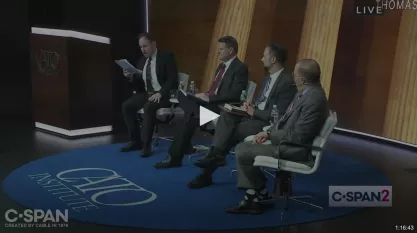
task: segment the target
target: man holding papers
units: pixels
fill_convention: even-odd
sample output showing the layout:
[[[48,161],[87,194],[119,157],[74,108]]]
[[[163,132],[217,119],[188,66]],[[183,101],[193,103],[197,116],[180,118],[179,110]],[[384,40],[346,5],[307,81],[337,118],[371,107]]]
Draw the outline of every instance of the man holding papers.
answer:
[[[130,141],[127,145],[121,148],[122,153],[130,151],[143,149],[141,156],[146,157],[151,156],[151,142],[156,120],[156,112],[158,109],[170,106],[169,98],[172,90],[176,90],[178,85],[178,72],[175,57],[171,52],[165,52],[157,50],[156,43],[151,35],[145,33],[138,36],[139,43],[143,56],[137,63],[136,70],[124,61],[116,61],[120,66],[124,68],[124,74],[136,87],[136,93],[129,99],[124,102],[122,107],[124,119],[129,131]],[[143,125],[142,136],[137,122],[137,111],[144,108]]]
[[[219,113],[220,111],[218,105],[228,102],[239,102],[241,91],[245,90],[248,82],[248,67],[237,58],[238,48],[238,43],[236,39],[230,36],[226,36],[219,39],[219,49],[218,54],[221,61],[222,61],[215,73],[211,87],[206,93],[200,93],[195,95],[196,97],[201,99],[202,101],[195,101],[212,111]],[[180,107],[182,107],[185,112],[185,122],[177,127],[177,133],[169,150],[169,156],[163,161],[155,164],[155,168],[165,168],[178,167],[182,166],[182,160],[184,155],[191,145],[191,139],[197,127],[199,127],[199,116],[195,114],[188,112],[190,105],[196,105],[188,98],[185,104],[180,101]]]
[[[291,73],[284,69],[284,65],[287,59],[287,49],[279,44],[270,44],[265,48],[262,60],[264,66],[268,71],[269,75],[264,80],[257,98],[253,103],[244,103],[243,110],[246,111],[247,117],[230,112],[223,111],[217,123],[211,149],[206,157],[196,162],[195,165],[202,168],[202,172],[193,180],[188,185],[190,189],[203,188],[212,184],[212,173],[220,166],[225,166],[225,157],[234,146],[245,139],[248,136],[253,135],[261,131],[266,126],[270,124],[271,116],[271,112],[273,105],[277,105],[280,115],[284,115],[285,111],[297,92]]]

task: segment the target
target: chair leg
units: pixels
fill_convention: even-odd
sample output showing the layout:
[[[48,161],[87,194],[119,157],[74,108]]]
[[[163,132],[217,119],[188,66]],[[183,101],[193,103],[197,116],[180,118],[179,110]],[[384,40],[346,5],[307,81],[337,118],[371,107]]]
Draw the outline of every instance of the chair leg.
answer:
[[[292,186],[292,173],[284,171],[277,171],[276,174],[274,192],[274,198],[271,200],[262,201],[265,203],[275,202],[279,200],[283,200],[283,208],[281,212],[281,220],[283,219],[284,215],[289,209],[288,205],[290,200],[301,204],[305,204],[318,209],[323,209],[323,207],[316,205],[311,203],[312,197],[307,195],[301,196],[292,196],[293,191]],[[310,201],[311,202],[307,202],[299,199],[309,199]]]
[[[209,147],[202,145],[197,145],[193,147],[196,151],[194,154],[190,154],[188,157],[188,163],[190,163],[191,159],[191,158],[204,155],[204,152],[211,150],[210,149]]]
[[[234,169],[230,171],[230,176],[233,177],[233,174],[237,172],[237,171],[238,170]]]
[[[286,193],[289,195],[287,196],[292,196],[292,175],[290,172],[282,171],[276,171],[275,181],[274,194],[279,197],[284,195]]]
[[[159,139],[160,141],[159,134],[159,124],[156,124],[154,131],[154,137],[153,135],[154,140],[153,145],[154,143],[153,147],[157,147],[159,144]]]
[[[288,197],[286,194],[283,199],[283,208],[281,212],[281,220],[283,220],[283,216],[286,211],[288,211]]]
[[[276,178],[276,175],[266,169],[262,168],[261,167],[261,171],[262,171],[268,175],[274,178]]]
[[[323,209],[323,207],[317,205],[307,202],[301,200],[297,200],[301,198],[300,197],[296,198],[298,197],[289,197],[288,199],[302,204],[309,205],[309,206],[314,207],[318,209]],[[310,198],[312,197],[307,197]]]

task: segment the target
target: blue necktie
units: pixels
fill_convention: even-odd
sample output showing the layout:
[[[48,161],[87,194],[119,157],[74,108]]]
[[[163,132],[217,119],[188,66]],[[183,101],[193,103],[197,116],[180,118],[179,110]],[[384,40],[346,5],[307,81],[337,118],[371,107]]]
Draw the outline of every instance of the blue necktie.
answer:
[[[266,98],[266,93],[269,88],[271,81],[272,80],[271,77],[268,77],[267,81],[265,85],[261,95],[255,103],[255,107],[256,106],[265,101],[267,97]]]

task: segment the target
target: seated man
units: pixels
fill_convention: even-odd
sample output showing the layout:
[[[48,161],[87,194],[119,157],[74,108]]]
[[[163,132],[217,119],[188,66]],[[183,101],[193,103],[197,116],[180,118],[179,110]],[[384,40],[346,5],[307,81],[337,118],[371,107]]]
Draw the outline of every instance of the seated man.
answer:
[[[248,82],[248,67],[237,58],[238,48],[238,43],[236,39],[230,36],[226,36],[219,39],[219,49],[218,54],[222,62],[217,69],[213,83],[207,93],[200,93],[195,96],[209,102],[204,107],[214,112],[220,113],[218,105],[227,102],[235,102],[239,101],[242,90],[245,90]],[[197,127],[199,127],[199,121],[198,116],[190,116],[193,114],[185,112],[185,116],[184,123],[179,125],[176,129],[177,133],[169,149],[169,156],[163,161],[155,164],[155,168],[165,168],[178,167],[182,166],[182,160],[185,153],[189,150],[191,143],[191,139]]]
[[[271,112],[273,105],[277,105],[281,116],[284,114],[286,109],[293,99],[297,91],[290,73],[283,68],[287,58],[287,49],[279,44],[271,44],[266,46],[263,56],[262,61],[266,70],[268,71],[269,75],[264,81],[258,98],[254,101],[254,105],[250,103],[243,104],[249,117],[244,117],[228,113],[223,111],[217,123],[211,149],[204,159],[200,160],[195,163],[196,166],[203,168],[202,173],[187,185],[191,188],[202,188],[212,184],[212,174],[218,167],[225,164],[225,157],[236,144],[242,141],[248,136],[253,135],[261,131],[266,126],[270,124],[271,117]]]
[[[134,83],[136,87],[136,93],[130,98],[124,102],[122,107],[124,119],[128,129],[130,138],[130,142],[120,150],[124,152],[143,149],[141,156],[146,157],[151,156],[151,149],[152,137],[156,121],[156,111],[161,108],[170,107],[169,99],[171,90],[176,90],[178,85],[178,77],[177,64],[174,55],[170,52],[166,52],[157,50],[156,43],[151,35],[145,33],[138,36],[140,47],[144,57],[139,60],[137,66],[138,70],[143,70],[142,74],[137,73],[131,74],[124,70],[125,76],[130,78],[130,81]],[[142,140],[141,138],[140,128],[137,122],[137,111],[144,108]]]
[[[247,142],[239,144],[236,148],[236,163],[238,174],[238,181],[237,186],[246,190],[244,198],[237,206],[226,208],[226,211],[232,213],[242,213],[259,214],[263,211],[259,202],[269,196],[265,185],[266,179],[259,167],[253,166],[255,157],[259,155],[275,157],[286,160],[300,162],[310,165],[314,161],[311,154],[306,148],[287,146],[282,146],[280,152],[276,151],[278,145],[280,141],[285,140],[305,144],[312,144],[314,139],[319,133],[325,122],[329,114],[328,102],[324,91],[320,84],[320,77],[321,73],[319,65],[316,61],[309,59],[302,59],[296,64],[294,72],[294,81],[297,87],[298,93],[282,118],[276,128],[272,129],[267,132],[261,132],[256,135],[253,142]],[[271,140],[272,145],[262,145],[266,140]]]

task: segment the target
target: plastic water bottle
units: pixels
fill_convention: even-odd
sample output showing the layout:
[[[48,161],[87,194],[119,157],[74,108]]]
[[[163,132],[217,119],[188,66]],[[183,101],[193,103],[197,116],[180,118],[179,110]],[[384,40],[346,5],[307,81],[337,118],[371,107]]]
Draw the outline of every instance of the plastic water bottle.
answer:
[[[183,90],[184,88],[184,84],[181,80],[178,87],[178,90]]]
[[[189,89],[189,92],[194,95],[196,91],[195,92],[196,87],[195,86],[195,82],[193,81],[191,81]]]
[[[173,98],[177,98],[179,97],[179,93],[182,89],[184,92],[184,85],[182,81],[180,81],[178,85],[178,89],[172,97]]]
[[[247,100],[247,95],[245,90],[243,90],[240,97],[240,103],[243,107],[243,105]]]
[[[272,125],[276,125],[278,123],[279,119],[279,112],[278,107],[277,105],[273,105],[273,108],[271,112],[271,121]]]

